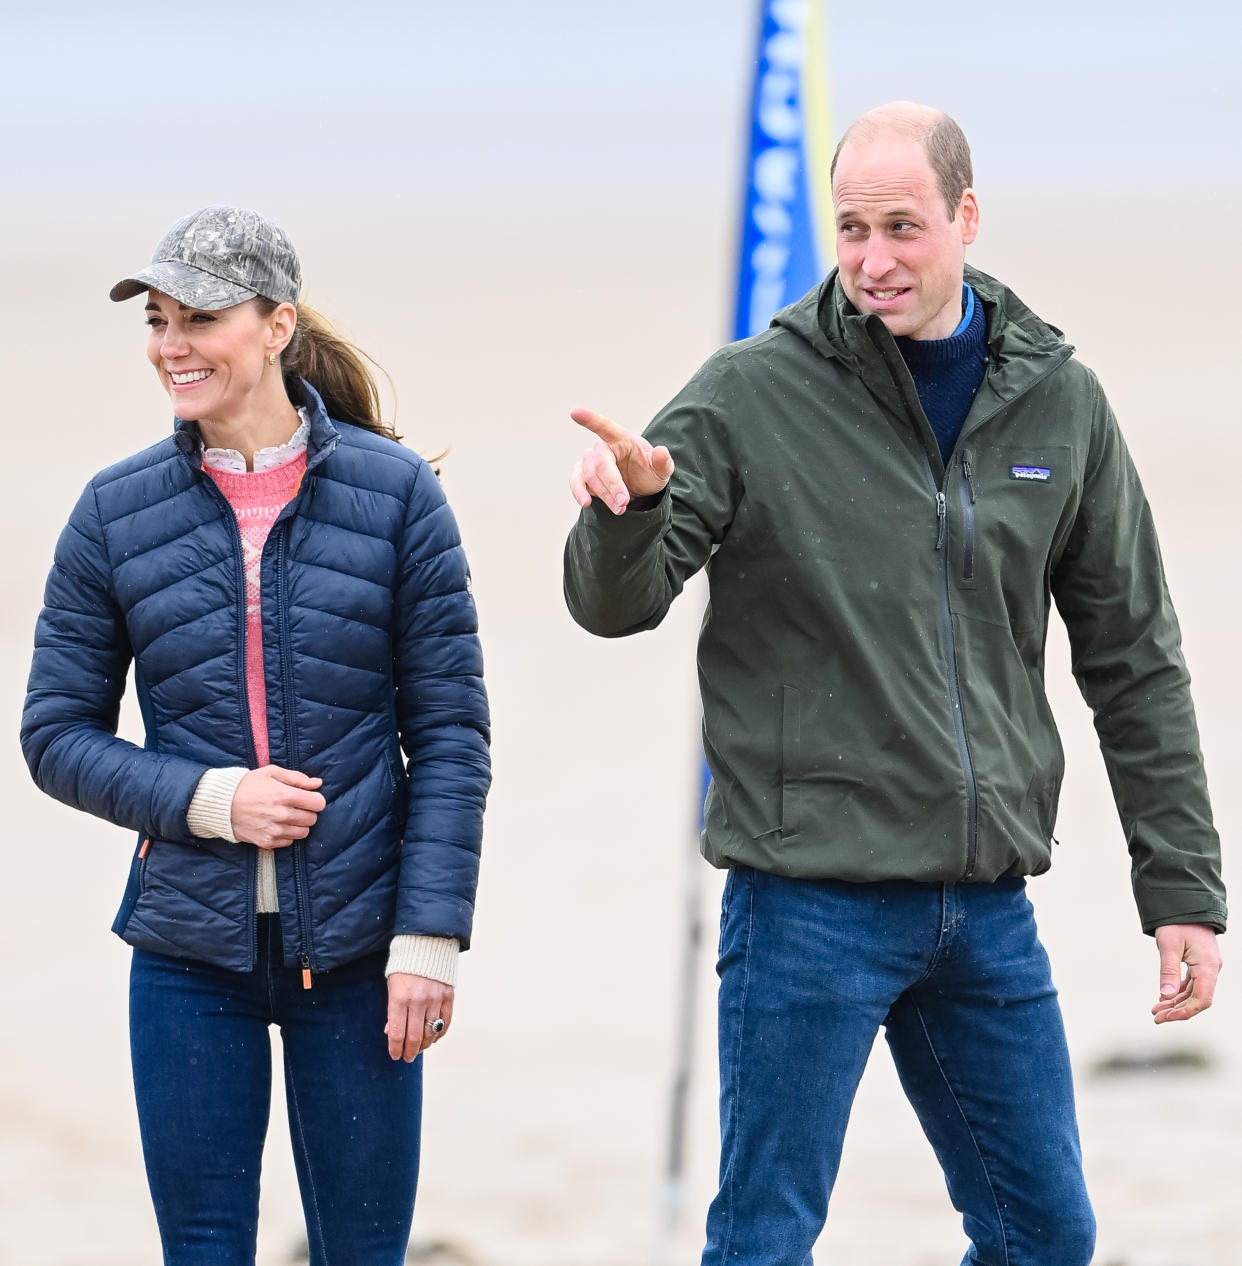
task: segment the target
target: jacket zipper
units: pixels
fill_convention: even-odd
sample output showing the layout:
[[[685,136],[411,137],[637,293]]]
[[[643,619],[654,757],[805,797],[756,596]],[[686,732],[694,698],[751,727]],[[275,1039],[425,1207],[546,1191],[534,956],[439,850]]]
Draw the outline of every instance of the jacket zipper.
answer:
[[[145,894],[146,888],[146,877],[147,859],[151,846],[151,837],[143,837],[136,855],[135,866],[135,872],[137,879],[139,894]]]
[[[276,545],[276,595],[278,606],[278,634],[281,662],[282,694],[286,731],[286,754],[291,768],[298,768],[298,742],[292,680],[292,668],[288,626],[286,596],[284,590],[288,526],[280,525]],[[311,961],[309,951],[309,899],[305,841],[299,840],[291,844],[297,906],[299,946],[298,957],[302,970],[303,989],[312,988]]]
[[[257,766],[257,756],[250,724],[250,706],[246,670],[246,586],[243,547],[239,526],[231,505],[210,476],[200,471],[202,480],[221,505],[232,528],[235,580],[238,597],[236,607],[238,619],[238,645],[239,649],[237,679],[243,719],[242,730],[246,746],[249,769]],[[247,922],[250,932],[250,966],[252,970],[258,960],[257,895],[257,847],[251,846],[248,857]]]
[[[937,525],[935,550],[939,554],[943,584],[941,611],[945,640],[945,658],[951,708],[958,745],[966,798],[966,861],[963,879],[971,879],[977,864],[978,840],[978,788],[965,728],[951,606],[952,575],[946,545],[947,531],[947,503],[944,490],[936,475],[931,454],[936,450],[936,443],[907,369],[891,338],[884,337],[877,346],[888,365],[921,441],[925,470],[935,502]],[[943,474],[946,485],[950,468],[946,467]]]
[[[971,451],[967,448],[962,455],[962,466],[964,479],[959,488],[963,522],[963,566],[962,577],[964,581],[971,582],[974,578],[975,552],[975,539],[974,506],[976,499],[976,493],[973,477],[973,464]]]
[[[937,484],[931,462],[925,458],[925,469],[935,497],[937,522],[936,550],[940,556],[943,587],[941,613],[946,641],[945,656],[951,706],[964,778],[967,806],[967,852],[963,880],[972,878],[977,862],[978,838],[978,789],[965,729],[950,598],[951,592],[951,576],[948,552],[945,548],[947,510],[945,493]]]

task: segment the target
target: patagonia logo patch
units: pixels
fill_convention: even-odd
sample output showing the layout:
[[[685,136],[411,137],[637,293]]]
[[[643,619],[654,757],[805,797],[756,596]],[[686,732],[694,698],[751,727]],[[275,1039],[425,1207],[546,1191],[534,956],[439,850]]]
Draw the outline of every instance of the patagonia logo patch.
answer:
[[[1034,465],[1011,465],[1009,479],[1027,482],[1042,483],[1050,483],[1052,478],[1052,471],[1050,467]]]

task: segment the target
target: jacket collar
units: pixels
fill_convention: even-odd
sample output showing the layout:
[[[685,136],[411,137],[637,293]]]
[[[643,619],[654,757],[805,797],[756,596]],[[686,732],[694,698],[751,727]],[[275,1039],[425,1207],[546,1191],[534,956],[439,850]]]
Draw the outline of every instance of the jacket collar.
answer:
[[[838,281],[838,271],[835,267],[823,282],[798,301],[775,314],[772,323],[797,335],[823,356],[839,360],[864,379],[867,389],[888,407],[904,414],[909,409],[899,381],[906,376],[895,342],[877,314],[863,315],[850,303]],[[998,403],[1015,398],[1072,355],[1074,348],[1064,341],[1061,331],[1040,319],[1008,287],[981,271],[967,265],[963,277],[984,305],[989,365],[985,383],[988,394]]]
[[[339,442],[341,435],[338,425],[329,418],[321,396],[304,378],[300,382],[303,399],[300,403],[306,412],[310,428],[307,446],[307,468],[308,472],[330,455]],[[201,468],[202,448],[201,432],[197,422],[174,416],[174,444],[195,469]]]

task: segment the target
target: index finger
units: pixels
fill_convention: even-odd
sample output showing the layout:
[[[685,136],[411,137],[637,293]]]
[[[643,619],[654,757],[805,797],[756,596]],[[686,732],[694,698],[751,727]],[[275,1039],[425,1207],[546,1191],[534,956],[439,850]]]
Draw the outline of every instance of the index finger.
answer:
[[[285,785],[313,789],[322,785],[322,778],[308,776],[298,770],[287,769],[276,765],[267,766],[267,772],[272,779]]]
[[[570,416],[576,423],[595,434],[606,443],[629,438],[629,432],[604,415],[585,408],[575,408],[570,410]]]

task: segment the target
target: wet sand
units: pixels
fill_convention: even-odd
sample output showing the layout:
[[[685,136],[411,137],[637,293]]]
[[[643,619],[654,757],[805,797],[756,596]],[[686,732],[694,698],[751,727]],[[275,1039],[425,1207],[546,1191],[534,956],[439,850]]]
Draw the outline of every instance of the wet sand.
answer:
[[[713,1188],[716,1140],[711,957],[720,877],[693,858],[698,749],[693,647],[703,589],[690,588],[660,631],[616,643],[595,640],[573,626],[560,599],[560,546],[574,515],[565,474],[583,444],[566,411],[586,403],[633,425],[645,421],[720,340],[728,298],[732,208],[615,209],[588,224],[565,208],[519,210],[508,220],[371,207],[365,241],[345,247],[360,206],[270,207],[295,237],[308,269],[307,297],[340,321],[394,376],[407,438],[425,452],[453,446],[443,474],[472,562],[495,715],[495,763],[475,946],[463,963],[454,1036],[430,1057],[416,1243],[445,1246],[423,1260],[479,1266],[633,1266],[696,1262],[702,1215]],[[137,1142],[124,1030],[127,950],[107,931],[124,883],[130,837],[41,797],[29,782],[14,739],[33,622],[54,539],[82,485],[94,471],[162,434],[170,415],[143,357],[139,312],[107,304],[105,289],[185,207],[149,205],[81,223],[26,211],[0,251],[18,316],[6,344],[8,421],[0,514],[11,546],[2,679],[10,735],[1,777],[11,811],[0,949],[0,1263],[11,1266],[119,1266],[159,1260]],[[1242,1266],[1242,1210],[1235,1194],[1242,1133],[1242,1017],[1228,972],[1217,1008],[1193,1024],[1155,1030],[1147,1013],[1157,984],[1154,947],[1136,928],[1124,846],[1091,730],[1058,635],[1050,648],[1049,681],[1069,763],[1053,871],[1031,887],[1062,995],[1078,1078],[1084,1146],[1101,1228],[1097,1266]],[[990,198],[975,259],[1067,333],[1110,392],[1153,502],[1192,671],[1219,826],[1228,846],[1238,830],[1237,523],[1237,473],[1242,461],[1231,314],[1189,297],[1184,260],[1170,254],[1175,209],[1155,202],[1126,207]],[[861,1089],[818,1262],[870,1266],[939,1266],[960,1260],[964,1237],[880,1043]],[[666,1141],[686,876],[693,874],[704,916],[684,1210],[675,1234],[662,1233]],[[283,1115],[276,1109],[266,1164],[259,1263],[288,1263],[302,1232]],[[1201,1055],[1205,1071],[1092,1073],[1110,1055],[1164,1058],[1174,1051]],[[1242,280],[1237,254],[1215,254],[1210,291],[1231,298]],[[1199,240],[1228,242],[1226,205],[1195,224]],[[136,711],[126,705],[125,732],[138,735]]]

